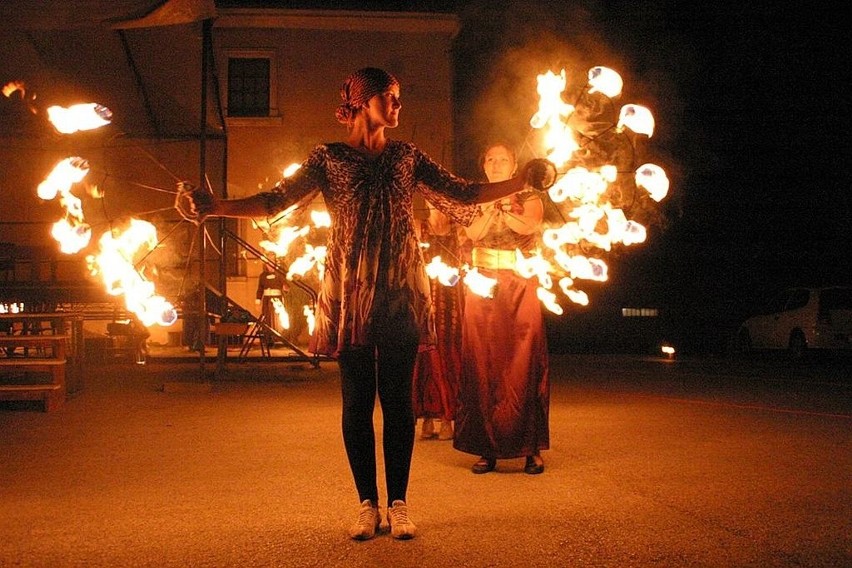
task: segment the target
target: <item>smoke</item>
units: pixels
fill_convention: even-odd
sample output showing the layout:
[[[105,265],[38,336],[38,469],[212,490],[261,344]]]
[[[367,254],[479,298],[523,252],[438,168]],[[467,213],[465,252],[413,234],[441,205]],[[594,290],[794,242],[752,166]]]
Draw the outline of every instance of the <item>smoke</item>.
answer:
[[[457,170],[466,177],[480,177],[479,156],[483,148],[495,140],[505,140],[515,146],[520,162],[534,157],[543,150],[528,122],[537,109],[536,77],[548,71],[558,72],[565,68],[568,81],[564,96],[567,102],[573,104],[586,85],[589,68],[600,65],[615,69],[625,79],[624,95],[616,102],[617,106],[630,102],[649,106],[660,119],[661,127],[672,133],[674,128],[666,123],[668,110],[659,111],[658,102],[665,102],[668,109],[675,103],[663,56],[654,55],[663,40],[646,31],[659,23],[652,13],[642,20],[638,10],[633,14],[593,1],[582,2],[515,0],[474,1],[460,12],[462,27],[455,44],[456,80],[456,96]],[[677,169],[672,159],[666,155],[660,164],[667,168]],[[656,135],[650,145],[656,149],[660,137]]]

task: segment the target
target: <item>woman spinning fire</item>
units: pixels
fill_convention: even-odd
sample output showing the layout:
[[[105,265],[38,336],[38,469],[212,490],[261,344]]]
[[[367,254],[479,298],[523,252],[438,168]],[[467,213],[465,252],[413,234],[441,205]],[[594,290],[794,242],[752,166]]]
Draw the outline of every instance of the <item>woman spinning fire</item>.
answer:
[[[413,195],[419,190],[434,206],[465,227],[482,211],[476,203],[490,202],[523,189],[527,181],[540,190],[548,170],[543,160],[528,162],[520,176],[498,183],[474,183],[454,176],[410,143],[387,138],[384,130],[398,126],[400,107],[400,84],[396,77],[378,68],[363,68],[350,75],[343,84],[336,119],[347,127],[346,141],[317,145],[295,174],[282,180],[270,190],[247,198],[223,200],[199,190],[180,193],[176,205],[181,214],[197,223],[209,216],[242,217],[268,217],[321,193],[333,223],[328,237],[326,266],[317,301],[315,352],[337,357],[341,376],[344,444],[360,501],[357,520],[348,533],[356,541],[374,538],[381,522],[376,475],[375,436],[373,418],[376,393],[383,411],[383,450],[388,503],[387,516],[393,538],[411,539],[417,530],[410,518],[406,498],[416,425],[412,408],[412,374],[419,343],[434,343],[429,282],[415,229]]]

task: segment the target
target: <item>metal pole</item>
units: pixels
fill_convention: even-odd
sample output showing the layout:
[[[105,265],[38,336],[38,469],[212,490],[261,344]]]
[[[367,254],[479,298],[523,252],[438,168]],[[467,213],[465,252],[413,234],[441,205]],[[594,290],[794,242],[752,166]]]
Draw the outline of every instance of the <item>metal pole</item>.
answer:
[[[206,150],[207,128],[208,54],[206,45],[209,40],[212,26],[212,20],[206,19],[202,23],[201,70],[200,146],[199,167],[200,167],[199,178],[201,184],[206,184]],[[205,268],[207,243],[204,232],[206,224],[200,223],[196,236],[199,240],[199,275],[200,293],[198,330],[201,336],[199,343],[200,369],[203,377],[205,369],[206,351],[206,344],[209,330],[208,326],[206,272]]]

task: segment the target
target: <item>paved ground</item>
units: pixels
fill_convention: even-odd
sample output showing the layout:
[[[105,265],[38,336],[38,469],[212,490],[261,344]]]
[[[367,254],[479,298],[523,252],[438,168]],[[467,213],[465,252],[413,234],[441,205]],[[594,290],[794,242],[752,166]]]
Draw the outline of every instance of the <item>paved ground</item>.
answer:
[[[852,566],[852,407],[848,366],[731,365],[726,361],[658,361],[625,357],[553,356],[552,448],[544,454],[547,470],[538,477],[522,473],[523,460],[500,462],[496,473],[476,477],[468,470],[474,458],[453,450],[449,441],[417,441],[408,503],[421,531],[415,540],[399,543],[386,534],[367,542],[350,542],[345,533],[358,507],[339,432],[339,399],[335,365],[230,364],[228,374],[207,383],[197,364],[150,363],[146,366],[112,365],[91,369],[81,390],[60,411],[48,414],[7,402],[0,411],[0,566],[315,566],[319,567],[428,566]]]

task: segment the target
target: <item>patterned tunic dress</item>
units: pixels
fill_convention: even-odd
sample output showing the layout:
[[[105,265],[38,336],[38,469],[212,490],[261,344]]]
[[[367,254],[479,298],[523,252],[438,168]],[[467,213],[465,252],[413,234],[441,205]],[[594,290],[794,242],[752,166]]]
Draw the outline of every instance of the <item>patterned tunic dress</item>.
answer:
[[[477,186],[450,173],[410,143],[388,140],[385,150],[377,157],[368,157],[345,143],[334,143],[317,146],[295,174],[279,182],[271,191],[263,193],[269,215],[309,201],[321,191],[332,221],[327,244],[326,266],[317,301],[316,326],[311,348],[314,352],[335,356],[341,351],[360,346],[405,344],[413,342],[434,343],[435,339],[429,281],[415,231],[413,196],[416,190],[455,222],[467,227],[476,215]]]

